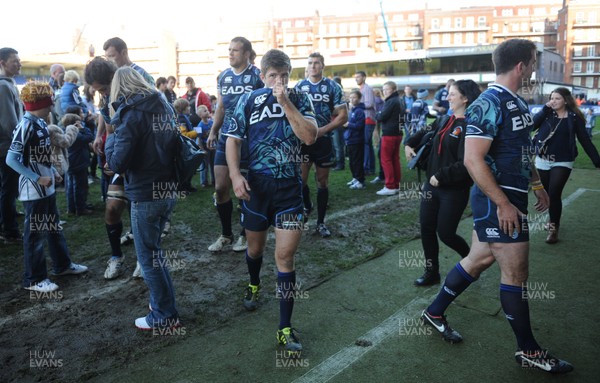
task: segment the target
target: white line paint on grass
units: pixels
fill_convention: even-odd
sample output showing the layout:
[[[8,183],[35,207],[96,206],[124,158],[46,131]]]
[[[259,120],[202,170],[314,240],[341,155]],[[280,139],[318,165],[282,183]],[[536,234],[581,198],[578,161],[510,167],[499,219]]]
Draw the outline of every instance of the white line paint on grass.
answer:
[[[307,373],[295,380],[294,383],[302,383],[327,382],[336,376],[367,353],[375,348],[385,340],[399,333],[402,328],[401,323],[411,323],[405,319],[415,319],[419,317],[420,313],[435,296],[435,294],[429,298],[417,297],[404,306],[399,310],[376,327],[370,330],[359,338],[359,339],[371,342],[371,345],[367,347],[352,345],[344,348],[307,372]]]

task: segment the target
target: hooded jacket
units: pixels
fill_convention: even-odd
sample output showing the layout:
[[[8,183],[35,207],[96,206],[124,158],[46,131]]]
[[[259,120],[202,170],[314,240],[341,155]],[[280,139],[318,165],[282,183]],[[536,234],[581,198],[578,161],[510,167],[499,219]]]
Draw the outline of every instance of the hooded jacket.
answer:
[[[364,132],[366,120],[365,107],[364,103],[360,103],[353,107],[349,116],[347,128],[344,132],[344,138],[346,145],[360,144],[364,144]]]
[[[376,114],[376,120],[381,122],[382,136],[401,136],[402,132],[400,128],[400,123],[404,123],[404,119],[406,107],[403,100],[399,97],[398,92],[396,90],[385,99],[383,109]]]
[[[23,117],[23,105],[20,100],[18,90],[12,77],[0,76],[0,158],[6,158],[8,150],[11,144],[13,132],[18,123]]]
[[[78,85],[70,82],[66,82],[61,89],[60,96],[60,103],[63,114],[70,106],[79,106],[82,110],[85,116],[88,112],[88,109],[80,94]]]
[[[136,94],[126,100],[122,98],[112,104],[116,111],[110,123],[115,127],[115,132],[107,137],[105,148],[106,160],[110,169],[124,176],[125,182],[125,192],[128,199],[135,202],[152,201],[163,195],[169,195],[169,193],[155,193],[156,190],[164,190],[174,185],[174,162],[177,143],[177,132],[178,128],[174,110],[157,91],[149,95]]]

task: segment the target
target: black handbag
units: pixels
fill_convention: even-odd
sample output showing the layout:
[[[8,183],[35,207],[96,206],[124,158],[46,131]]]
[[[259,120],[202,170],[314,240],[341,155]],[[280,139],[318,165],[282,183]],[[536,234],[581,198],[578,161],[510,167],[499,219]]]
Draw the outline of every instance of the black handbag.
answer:
[[[187,137],[178,132],[177,145],[175,159],[175,177],[180,187],[191,178],[199,167],[204,158],[205,153],[194,140]]]

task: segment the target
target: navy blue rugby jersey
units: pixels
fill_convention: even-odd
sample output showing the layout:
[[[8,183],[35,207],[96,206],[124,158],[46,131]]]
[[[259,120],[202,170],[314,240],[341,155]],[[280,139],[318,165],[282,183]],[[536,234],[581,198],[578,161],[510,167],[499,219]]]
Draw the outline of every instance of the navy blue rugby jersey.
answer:
[[[301,148],[302,141],[295,135],[282,107],[274,96],[271,88],[263,88],[241,96],[235,109],[228,136],[247,140],[249,149],[249,171],[255,173],[278,179],[300,177],[300,165],[302,161]],[[312,103],[306,94],[292,91],[287,94],[290,100],[306,119],[316,120]]]
[[[242,72],[237,75],[232,68],[228,68],[219,75],[217,82],[217,90],[221,98],[221,102],[225,112],[223,124],[221,128],[221,133],[225,135],[229,131],[232,117],[240,97],[245,94],[264,87],[264,84],[260,77],[260,70],[251,64]]]
[[[340,106],[345,106],[344,94],[342,88],[334,81],[324,77],[317,83],[313,83],[308,79],[304,79],[296,84],[295,89],[307,94],[308,94],[314,106],[318,127],[324,126],[331,122],[334,109]],[[331,136],[331,132],[327,134]]]
[[[533,125],[533,118],[524,99],[499,84],[492,84],[469,107],[465,114],[467,124],[466,139],[479,138],[493,141],[486,157],[486,161],[495,176],[500,187],[527,193],[529,181],[531,177],[531,165],[529,156],[532,146],[530,135]]]

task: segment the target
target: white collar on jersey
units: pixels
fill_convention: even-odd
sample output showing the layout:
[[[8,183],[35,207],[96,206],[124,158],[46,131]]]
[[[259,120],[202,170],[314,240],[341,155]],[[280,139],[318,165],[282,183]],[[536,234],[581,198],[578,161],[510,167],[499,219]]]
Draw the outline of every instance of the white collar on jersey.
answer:
[[[237,73],[236,73],[234,68],[231,68],[234,75],[237,76],[241,75],[243,73],[248,69],[252,67],[252,65],[250,62],[247,67],[242,70],[241,72]]]
[[[512,91],[504,86],[498,83],[492,83],[487,87],[495,87],[500,88],[506,91],[512,95],[513,97],[518,98],[518,95],[517,95]]]

